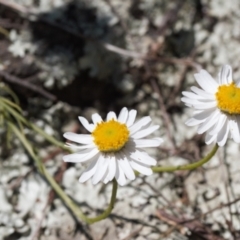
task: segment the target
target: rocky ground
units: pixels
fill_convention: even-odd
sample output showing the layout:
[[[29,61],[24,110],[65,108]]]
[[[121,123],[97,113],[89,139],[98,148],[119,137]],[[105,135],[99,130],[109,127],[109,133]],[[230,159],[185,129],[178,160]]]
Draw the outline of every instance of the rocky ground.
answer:
[[[193,112],[180,101],[182,91],[195,84],[193,74],[203,68],[216,77],[222,64],[230,64],[233,68],[235,79],[240,78],[240,19],[240,2],[236,0],[225,1],[217,0],[176,0],[172,1],[142,0],[0,0],[0,82],[8,85],[17,95],[26,118],[40,127],[48,134],[64,142],[62,135],[65,131],[78,132],[84,131],[76,116],[84,116],[89,119],[92,113],[99,112],[104,118],[109,110],[118,112],[124,106],[130,109],[137,109],[139,118],[150,114],[154,123],[161,125],[160,130],[154,134],[163,138],[164,142],[159,148],[148,150],[158,161],[159,165],[178,165],[196,161],[207,154],[213,146],[205,146],[204,136],[196,134],[196,127],[187,127],[184,123]],[[173,173],[154,174],[147,177],[139,176],[136,180],[119,189],[114,210],[107,219],[89,226],[83,222],[76,221],[35,168],[32,160],[16,137],[12,137],[9,147],[5,125],[0,125],[0,239],[7,240],[58,240],[78,239],[85,240],[146,240],[223,240],[240,239],[240,223],[239,146],[230,140],[225,147],[221,148],[210,162],[195,171],[180,171]],[[86,214],[94,216],[107,207],[111,193],[111,184],[94,186],[89,182],[81,185],[77,180],[86,166],[79,164],[67,164],[62,161],[62,156],[66,153],[48,143],[39,135],[28,129],[24,129],[28,138],[34,146],[49,172],[53,175],[69,196],[76,201]]]

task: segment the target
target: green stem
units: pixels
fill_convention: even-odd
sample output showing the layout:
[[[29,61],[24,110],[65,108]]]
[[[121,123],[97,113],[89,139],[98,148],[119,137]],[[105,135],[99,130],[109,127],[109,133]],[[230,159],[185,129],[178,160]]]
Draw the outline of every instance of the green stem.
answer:
[[[1,82],[0,83],[0,92],[2,90],[9,94],[13,99],[15,103],[19,105],[19,100],[16,94],[5,84]]]
[[[29,125],[33,130],[41,135],[48,141],[56,146],[57,146],[64,150],[68,152],[72,152],[71,149],[61,142],[60,142],[54,138],[47,134],[40,128],[33,124],[29,122],[28,125],[29,123]]]
[[[88,218],[88,223],[91,224],[99,221],[106,218],[110,215],[111,212],[114,207],[114,204],[116,200],[117,189],[118,185],[116,180],[114,179],[113,181],[112,194],[110,203],[108,207],[103,213],[96,217],[90,218]]]
[[[113,183],[112,194],[110,203],[108,207],[103,213],[98,216],[93,218],[89,218],[83,214],[83,213],[77,205],[71,200],[57,183],[53,177],[49,174],[39,158],[35,154],[33,149],[26,138],[12,123],[8,122],[8,125],[17,136],[35,162],[38,170],[47,180],[48,182],[54,190],[62,200],[75,216],[79,219],[81,219],[87,223],[90,224],[97,222],[108,217],[112,210],[113,209],[116,198],[117,190],[117,183],[114,179]]]
[[[0,26],[0,33],[6,37],[8,38],[9,36],[9,32],[7,30]]]
[[[162,172],[173,172],[179,170],[193,170],[201,166],[207,162],[214,156],[218,149],[218,145],[216,144],[209,154],[205,157],[198,161],[194,163],[185,165],[177,166],[160,166],[152,167],[153,172],[157,172],[155,173]]]
[[[21,111],[21,108],[18,106],[20,105],[18,105],[15,103],[14,103],[6,98],[4,97],[0,97],[0,101],[2,101],[14,108],[18,110],[19,111]]]
[[[6,103],[7,102],[2,101],[2,104],[11,115],[16,119],[20,121],[27,126],[30,127],[36,132],[41,135],[49,142],[57,146],[66,151],[71,152],[71,149],[61,142],[56,140],[55,138],[47,134],[40,128],[36,126],[36,125],[29,122],[22,116],[10,106]]]

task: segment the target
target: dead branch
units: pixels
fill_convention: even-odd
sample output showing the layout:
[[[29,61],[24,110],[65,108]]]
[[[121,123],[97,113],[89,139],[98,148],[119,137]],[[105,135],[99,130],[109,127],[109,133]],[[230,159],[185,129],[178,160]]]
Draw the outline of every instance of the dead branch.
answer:
[[[0,76],[7,82],[13,83],[19,85],[23,87],[31,90],[38,93],[39,94],[51,100],[52,101],[56,101],[57,99],[57,97],[43,89],[42,88],[31,83],[23,80],[4,71],[0,71]]]

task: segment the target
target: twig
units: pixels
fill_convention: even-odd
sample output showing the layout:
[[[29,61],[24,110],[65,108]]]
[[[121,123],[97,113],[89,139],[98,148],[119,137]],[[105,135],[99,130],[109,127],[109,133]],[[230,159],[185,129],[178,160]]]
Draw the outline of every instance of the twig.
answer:
[[[164,222],[165,222],[170,225],[177,229],[184,235],[186,234],[188,230],[186,229],[188,228],[186,228],[177,222],[172,220],[168,217],[166,217],[164,212],[159,210],[156,213],[157,217]]]
[[[31,90],[38,93],[43,96],[53,101],[55,101],[58,99],[54,95],[46,91],[40,87],[33,84],[29,82],[21,80],[21,79],[6,72],[2,71],[0,71],[0,76],[2,76],[5,80],[5,81],[13,83],[21,86]]]
[[[125,57],[133,58],[142,59],[146,61],[155,62],[161,62],[171,64],[176,64],[188,66],[193,68],[197,71],[200,71],[202,68],[202,66],[194,61],[192,58],[181,58],[183,59],[164,57],[150,57],[140,53],[132,51],[126,50],[108,43],[102,43],[103,47],[108,50],[116,53]]]
[[[12,190],[13,189],[17,189],[15,188],[19,187],[22,182],[33,170],[33,168],[31,168],[31,169],[27,171],[24,175],[20,176],[11,183],[8,185],[7,184],[7,188]]]
[[[157,189],[148,182],[143,179],[144,180],[144,184],[145,184],[151,188],[151,190],[152,190],[156,193],[155,198],[158,198],[158,196],[162,198],[165,202],[166,203],[162,203],[163,207],[169,209],[173,215],[177,215],[177,213],[175,211],[176,208],[178,210],[182,212],[180,213],[183,213],[182,209],[179,207],[175,205],[166,198],[161,192],[161,190],[164,188],[158,189]]]
[[[144,226],[152,228],[153,230],[159,233],[160,231],[157,225],[156,227],[156,224],[150,224],[148,220],[147,222],[147,218],[146,221],[141,220],[138,218],[128,218],[121,215],[116,214],[112,213],[110,216],[113,220],[117,219],[125,221],[133,224],[137,224],[140,225],[140,224]]]
[[[124,49],[121,48],[111,44],[107,43],[103,43],[101,44],[105,47],[104,48],[108,50],[116,53],[123,56],[133,58],[137,58],[145,60],[153,60],[153,58],[149,58],[144,54],[143,54],[136,52]]]
[[[144,227],[142,226],[137,229],[131,232],[128,236],[121,240],[128,240],[135,239],[135,238],[139,233],[142,229]]]

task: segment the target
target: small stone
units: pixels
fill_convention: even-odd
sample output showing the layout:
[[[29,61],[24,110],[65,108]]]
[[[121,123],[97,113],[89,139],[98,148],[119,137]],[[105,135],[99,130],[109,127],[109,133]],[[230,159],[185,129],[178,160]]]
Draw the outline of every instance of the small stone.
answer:
[[[14,227],[19,228],[23,227],[24,225],[24,221],[23,220],[19,218],[20,219],[16,219],[14,222]]]

